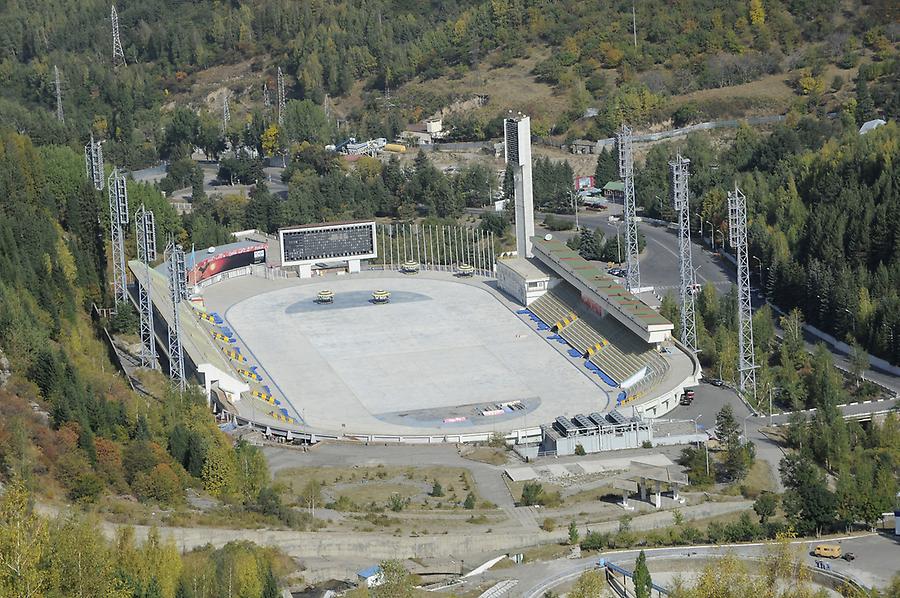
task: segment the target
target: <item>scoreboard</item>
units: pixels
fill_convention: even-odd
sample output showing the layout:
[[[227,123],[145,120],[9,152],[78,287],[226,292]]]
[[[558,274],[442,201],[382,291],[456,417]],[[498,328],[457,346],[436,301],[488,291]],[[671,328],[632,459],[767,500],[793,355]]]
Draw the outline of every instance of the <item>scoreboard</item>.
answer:
[[[310,225],[282,228],[279,232],[283,266],[352,260],[376,258],[377,253],[376,248],[375,225],[372,221],[317,225]]]

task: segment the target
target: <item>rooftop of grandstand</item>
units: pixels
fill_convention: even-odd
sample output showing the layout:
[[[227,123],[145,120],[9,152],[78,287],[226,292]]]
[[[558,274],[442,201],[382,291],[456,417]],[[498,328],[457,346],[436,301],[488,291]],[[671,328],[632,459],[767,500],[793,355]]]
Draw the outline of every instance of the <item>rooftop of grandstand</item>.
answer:
[[[501,263],[509,268],[527,280],[532,280],[549,279],[549,273],[543,265],[536,260],[517,257],[501,259]]]
[[[622,286],[617,280],[595,265],[586,260],[561,241],[535,236],[532,240],[536,256],[561,275],[569,275],[595,294],[606,310],[624,324],[634,326],[637,332],[648,342],[662,342],[674,328],[673,324]]]

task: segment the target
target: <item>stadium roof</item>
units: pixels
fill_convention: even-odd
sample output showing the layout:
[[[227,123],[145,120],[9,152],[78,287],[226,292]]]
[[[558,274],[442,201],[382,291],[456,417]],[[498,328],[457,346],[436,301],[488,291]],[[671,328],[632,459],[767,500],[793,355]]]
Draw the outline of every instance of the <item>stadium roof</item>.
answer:
[[[532,240],[535,248],[542,254],[548,256],[551,267],[558,266],[558,270],[571,275],[597,294],[600,299],[606,304],[606,308],[619,320],[626,324],[630,322],[636,325],[647,334],[660,330],[673,330],[673,324],[622,286],[615,278],[585,259],[562,242],[555,239],[548,240],[536,235]]]

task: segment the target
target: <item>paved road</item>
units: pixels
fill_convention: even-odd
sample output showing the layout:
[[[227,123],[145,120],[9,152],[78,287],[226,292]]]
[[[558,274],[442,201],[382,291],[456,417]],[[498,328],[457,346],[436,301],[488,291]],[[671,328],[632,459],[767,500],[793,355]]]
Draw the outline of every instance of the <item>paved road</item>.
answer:
[[[562,560],[522,565],[516,568],[513,576],[509,569],[484,575],[487,580],[494,576],[519,578],[523,598],[539,598],[547,591],[575,580],[585,571],[595,568],[598,559],[603,558],[616,563],[634,562],[640,550],[608,551],[591,557],[575,560]],[[859,557],[852,564],[839,560],[831,563],[832,570],[851,577],[869,587],[875,586],[884,587],[890,582],[890,578],[900,569],[900,543],[894,538],[873,534],[839,541],[845,551],[852,551]],[[731,553],[747,558],[759,558],[765,556],[769,546],[763,543],[734,545],[654,548],[644,550],[649,563],[649,570],[653,573],[653,561],[674,558],[696,558],[703,563],[703,556],[713,557]],[[794,542],[801,554],[801,561],[813,568],[815,559],[808,555],[811,546],[823,540],[799,540]]]

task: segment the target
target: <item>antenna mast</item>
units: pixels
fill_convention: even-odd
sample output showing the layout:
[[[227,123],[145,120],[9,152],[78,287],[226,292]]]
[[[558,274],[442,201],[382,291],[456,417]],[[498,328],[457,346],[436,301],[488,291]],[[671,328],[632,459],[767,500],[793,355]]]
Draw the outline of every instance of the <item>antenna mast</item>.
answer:
[[[747,234],[746,197],[736,184],[733,192],[728,192],[729,236],[730,245],[736,250],[737,264],[739,344],[739,390],[746,396],[756,399],[756,384],[752,321]]]
[[[65,123],[64,116],[61,93],[61,88],[59,71],[58,67],[54,64],[54,74],[56,98],[56,114],[58,121]]]
[[[141,365],[151,369],[158,369],[153,316],[153,306],[151,298],[151,271],[150,262],[156,259],[155,221],[153,212],[149,210],[142,204],[138,209],[135,216],[137,254],[138,260],[144,265],[144,278],[137,282],[139,297],[140,327],[142,344]]]
[[[120,37],[118,16],[115,5],[111,5],[112,42],[113,46],[112,56],[114,66],[126,66],[126,62]]]
[[[626,250],[626,288],[631,292],[636,292],[640,287],[638,229],[636,217],[632,140],[632,130],[627,126],[623,124],[621,132],[617,136],[617,142],[619,157],[619,166],[620,176],[624,181],[624,210]]]
[[[689,201],[689,170],[690,160],[682,157],[679,153],[674,161],[669,163],[671,169],[672,185],[672,195],[675,212],[678,216],[678,238],[680,273],[681,327],[681,341],[692,353],[697,351],[695,308],[694,296],[695,282],[691,251]]]

